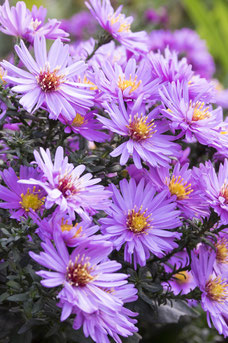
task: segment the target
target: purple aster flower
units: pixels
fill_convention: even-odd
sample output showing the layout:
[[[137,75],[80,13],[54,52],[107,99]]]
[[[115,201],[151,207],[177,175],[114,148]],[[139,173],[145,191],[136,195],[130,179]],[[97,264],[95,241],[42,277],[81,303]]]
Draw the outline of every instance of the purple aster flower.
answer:
[[[193,76],[192,66],[188,64],[186,58],[182,58],[179,62],[177,53],[175,51],[171,51],[167,47],[164,52],[164,56],[160,53],[152,53],[152,52],[148,54],[148,58],[152,67],[151,71],[154,78],[160,78],[164,82],[168,81],[169,82],[175,81],[179,80],[179,82],[187,80],[188,82]]]
[[[151,78],[151,67],[146,59],[141,61],[138,66],[134,58],[130,58],[127,63],[125,67],[123,68],[116,62],[113,67],[109,61],[102,64],[101,69],[96,70],[96,83],[101,91],[105,92],[110,99],[111,100],[118,99],[118,95],[120,90],[122,91],[123,97],[125,101],[132,101],[132,99],[137,99],[142,93],[144,102],[148,99],[154,100],[155,99],[157,100],[159,96],[158,92],[158,88],[160,80],[158,76],[154,79]]]
[[[98,120],[107,128],[111,131],[116,133],[124,137],[129,138],[125,142],[118,146],[110,155],[114,157],[121,155],[120,164],[125,165],[131,155],[135,165],[138,169],[142,168],[141,159],[153,166],[165,166],[169,164],[170,160],[170,156],[178,156],[180,148],[178,144],[172,142],[173,137],[168,135],[161,135],[168,130],[168,125],[159,121],[158,126],[154,119],[160,111],[160,109],[156,108],[146,116],[145,112],[142,109],[142,97],[139,97],[133,105],[132,109],[126,108],[123,99],[121,91],[119,94],[119,106],[113,103],[109,105],[107,102],[104,106],[110,117],[110,119],[100,116],[98,116]]]
[[[72,247],[77,246],[86,241],[96,239],[94,240],[100,239],[104,240],[104,235],[94,235],[99,229],[99,225],[94,225],[90,222],[86,221],[77,222],[73,221],[69,216],[64,213],[61,213],[58,209],[54,213],[47,218],[42,219],[35,213],[31,214],[32,219],[38,226],[36,232],[43,241],[47,240],[45,239],[53,240],[55,230],[58,231],[67,246]]]
[[[123,302],[121,299],[114,298],[111,293],[112,288],[118,287],[127,284],[127,274],[114,273],[121,268],[121,265],[115,261],[111,261],[106,259],[112,250],[112,243],[105,241],[93,241],[84,243],[77,247],[69,254],[62,238],[58,232],[54,232],[54,241],[55,247],[49,240],[41,244],[44,251],[40,253],[40,255],[30,252],[30,256],[37,262],[48,269],[50,271],[42,270],[36,273],[42,277],[41,284],[46,287],[53,287],[62,286],[62,290],[58,293],[58,297],[64,301],[62,311],[61,320],[65,320],[71,313],[74,306],[88,314],[101,310],[112,313],[121,309]]]
[[[124,245],[124,259],[131,264],[133,254],[134,258],[134,267],[136,268],[137,264],[144,266],[151,253],[160,257],[175,247],[176,247],[175,239],[181,237],[178,232],[169,230],[176,228],[182,224],[178,217],[180,212],[175,210],[176,205],[166,198],[166,192],[164,191],[155,196],[155,188],[151,187],[151,184],[144,185],[144,179],[142,179],[137,186],[133,178],[129,183],[125,179],[120,182],[120,192],[112,183],[111,188],[113,192],[113,205],[106,212],[109,217],[100,219],[102,225],[101,229],[104,234],[110,235],[110,239],[113,243],[114,247],[118,250]]]
[[[207,314],[208,325],[211,326],[210,317],[217,331],[226,337],[228,334],[227,320],[228,318],[227,314],[228,298],[228,283],[226,278],[221,275],[217,276],[213,273],[213,268],[215,261],[216,255],[214,251],[209,251],[205,246],[201,245],[197,252],[192,252],[192,264],[191,262],[192,273],[196,283],[202,292],[201,299],[201,304],[203,309]]]
[[[204,164],[206,165],[200,164],[198,171],[195,167],[194,169],[198,183],[200,180],[199,186],[201,190],[205,194],[207,201],[208,205],[211,206],[220,217],[223,224],[228,224],[228,185],[227,181],[228,171],[228,160],[225,158],[224,164],[220,163],[219,169],[218,176],[210,160]]]
[[[165,189],[167,193],[167,197],[172,199],[172,201],[176,203],[176,205],[181,212],[183,216],[187,218],[200,217],[204,217],[208,215],[209,206],[206,200],[205,194],[199,189],[198,182],[195,174],[196,168],[193,173],[192,170],[188,168],[189,164],[187,163],[182,166],[177,162],[174,167],[172,171],[168,168],[163,167],[157,168],[150,168],[150,171],[144,170],[144,176],[156,189],[159,192]]]
[[[187,270],[185,270],[178,273],[174,274],[173,278],[168,282],[169,285],[174,293],[174,294],[178,294],[181,292],[182,294],[186,294],[188,293],[197,286],[192,275],[191,271]],[[189,265],[189,259],[188,255],[186,251],[182,251],[170,258],[167,265],[164,266],[167,273],[169,273],[173,271],[173,269],[169,265],[176,266],[176,269],[183,268]],[[167,288],[168,287],[166,283],[164,284]]]
[[[44,209],[45,193],[40,187],[35,186],[36,183],[29,185],[22,184],[18,183],[18,177],[13,169],[9,167],[8,171],[6,168],[1,174],[2,178],[5,183],[7,187],[0,185],[0,199],[5,202],[0,202],[0,208],[9,209],[12,218],[19,220],[22,216],[28,217],[34,211],[41,211]],[[23,179],[27,180],[32,178],[36,181],[41,180],[42,174],[36,170],[30,167],[20,166],[19,179]]]
[[[93,105],[93,93],[89,90],[84,89],[89,85],[74,83],[72,77],[85,71],[87,67],[84,62],[81,61],[68,65],[69,59],[69,45],[64,45],[58,38],[53,44],[47,56],[45,38],[43,37],[35,37],[34,46],[34,50],[36,62],[31,55],[22,40],[21,47],[16,45],[15,49],[19,57],[29,72],[23,70],[6,61],[1,62],[3,66],[10,74],[3,79],[15,85],[12,90],[23,95],[20,100],[21,105],[29,112],[33,112],[39,108],[45,105],[50,113],[49,117],[56,120],[61,113],[68,121],[74,119],[76,110],[88,108]]]
[[[138,321],[131,318],[136,316],[137,314],[122,306],[119,312],[108,313],[102,310],[99,310],[91,314],[87,314],[75,307],[72,312],[76,314],[73,326],[76,330],[83,326],[83,332],[86,337],[91,336],[94,342],[101,343],[110,343],[108,335],[112,337],[116,343],[121,343],[119,335],[125,337],[131,336],[133,333],[138,331],[137,327],[134,324]],[[137,299],[136,293],[137,291],[132,284],[126,284],[126,285],[113,289],[112,296],[121,299],[124,303],[131,302]]]
[[[162,51],[168,46],[170,50],[173,50],[181,54],[186,56],[188,63],[192,65],[194,71],[202,77],[209,79],[211,78],[215,71],[215,64],[212,57],[209,53],[205,41],[201,40],[196,32],[188,28],[182,28],[184,29],[177,30],[172,33],[172,32],[164,30],[156,30],[152,31],[149,37],[149,48],[154,51],[158,50]]]
[[[169,20],[168,14],[166,8],[164,7],[160,7],[159,9],[155,11],[155,10],[151,8],[145,11],[144,16],[146,20],[151,22],[155,24],[167,24]]]
[[[217,241],[215,244],[216,250],[216,257],[214,265],[214,270],[217,275],[224,275],[228,280],[228,233],[226,232],[220,232],[218,236]]]
[[[39,10],[34,4],[31,12],[32,20],[30,24],[30,30],[28,31],[28,35],[27,40],[31,42],[32,44],[34,41],[34,37],[37,35],[41,36],[43,35],[46,39],[57,40],[55,39],[60,39],[63,41],[69,41],[68,37],[69,33],[65,32],[61,27],[60,29],[61,23],[61,22],[56,19],[48,19],[48,21],[46,24],[45,21],[47,10],[43,6],[39,6]]]
[[[110,0],[89,0],[89,2],[85,2],[86,6],[88,7],[92,14],[98,21],[102,28],[111,34],[112,36],[129,50],[135,52],[144,53],[148,51],[147,42],[147,35],[145,31],[143,31],[132,33],[130,26],[133,21],[133,17],[126,17],[121,12],[123,6],[119,6],[115,12],[111,5]]]
[[[35,35],[44,35],[48,39],[55,39],[60,38],[63,40],[68,40],[65,38],[70,35],[64,31],[60,27],[60,22],[55,19],[49,19],[48,23],[44,23],[47,11],[42,5],[39,9],[34,5],[31,12],[26,7],[25,2],[19,0],[16,4],[16,7],[13,6],[10,8],[8,0],[6,0],[4,5],[0,6],[0,30],[4,33],[8,35],[19,37],[23,38],[27,40],[31,43],[33,43]]]
[[[72,121],[67,121],[63,119],[60,115],[59,119],[62,123],[66,125],[64,131],[67,133],[73,132],[81,135],[85,138],[90,141],[101,142],[103,142],[109,138],[109,135],[101,131],[103,127],[99,121],[95,118],[94,112],[89,112],[84,115],[77,113],[75,117]]]
[[[68,157],[64,157],[64,152],[62,147],[58,147],[55,154],[54,163],[52,161],[49,149],[45,150],[40,147],[40,154],[36,151],[34,151],[35,160],[39,167],[44,172],[44,179],[39,181],[39,180],[30,179],[29,181],[21,180],[18,182],[37,184],[41,187],[44,188],[47,193],[45,204],[45,208],[50,208],[54,205],[58,205],[61,212],[67,212],[73,220],[75,217],[75,212],[79,214],[84,220],[91,220],[88,214],[95,214],[97,210],[104,210],[109,207],[110,202],[108,198],[109,198],[111,194],[110,191],[105,190],[103,186],[99,185],[95,185],[101,180],[97,178],[93,180],[92,174],[88,173],[81,176],[85,169],[85,165],[80,165],[75,168],[73,164],[68,163]]]
[[[217,134],[214,129],[222,120],[223,115],[221,106],[214,110],[211,105],[207,105],[203,102],[201,102],[200,93],[194,100],[190,99],[188,86],[187,82],[179,83],[172,82],[161,89],[160,93],[161,99],[168,109],[162,110],[162,114],[170,120],[170,127],[173,131],[177,130],[181,130],[180,136],[185,135],[187,142],[194,142],[196,139],[202,144],[211,146],[211,142],[216,141]]]
[[[87,35],[89,34],[90,36],[95,34],[96,28],[96,23],[95,18],[92,17],[91,14],[85,11],[80,11],[80,12],[74,15],[69,19],[65,20],[62,20],[61,25],[60,27],[65,31],[69,32],[73,37],[77,39],[77,40],[82,39]]]

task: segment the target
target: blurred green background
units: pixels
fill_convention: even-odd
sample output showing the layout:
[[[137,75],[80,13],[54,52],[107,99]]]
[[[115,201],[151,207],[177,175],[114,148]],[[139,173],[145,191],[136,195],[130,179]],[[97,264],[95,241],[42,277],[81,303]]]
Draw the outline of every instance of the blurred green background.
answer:
[[[113,0],[112,3],[115,9],[118,5],[123,4],[125,13],[134,15],[135,20],[133,30],[144,29],[148,31],[164,27],[155,25],[151,23],[146,23],[144,13],[148,9],[153,9],[159,12],[163,7],[166,9],[169,19],[166,28],[173,30],[188,27],[196,30],[202,39],[206,40],[207,45],[210,52],[214,58],[216,63],[216,73],[215,75],[224,86],[228,88],[228,0],[127,0]],[[205,315],[202,313],[200,317],[195,319],[183,318],[179,324],[168,324],[164,327],[154,327],[147,324],[140,329],[143,336],[142,343],[211,343],[228,342],[218,335],[215,330],[210,330],[207,326]],[[24,0],[30,10],[33,4],[38,6],[42,5],[48,9],[48,17],[61,19],[64,18],[69,18],[74,14],[82,10],[87,10],[83,0]],[[0,33],[0,56],[5,57],[13,47],[13,39]],[[10,1],[10,5],[14,5],[17,1]],[[1,3],[5,2],[0,0]]]

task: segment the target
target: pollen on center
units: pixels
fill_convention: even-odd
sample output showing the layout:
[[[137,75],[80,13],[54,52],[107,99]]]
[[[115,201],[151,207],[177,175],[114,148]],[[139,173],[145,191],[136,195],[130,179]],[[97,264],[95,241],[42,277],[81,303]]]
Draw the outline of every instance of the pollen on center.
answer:
[[[141,114],[140,118],[137,113],[133,118],[133,120],[131,116],[130,115],[129,124],[127,127],[129,130],[129,135],[133,140],[138,141],[139,141],[152,137],[152,136],[156,131],[155,129],[154,131],[155,125],[155,124],[153,120],[152,120],[148,122],[148,116],[144,116]]]
[[[167,178],[166,180],[166,184],[168,185],[171,195],[176,195],[178,200],[180,200],[187,199],[189,196],[193,191],[193,189],[191,189],[191,184],[186,184],[188,183],[183,181],[185,180],[179,176],[178,177],[173,175],[171,180],[169,182]]]
[[[150,228],[152,226],[150,225],[151,221],[149,218],[150,218],[151,214],[147,215],[146,214],[147,210],[146,210],[142,212],[142,205],[137,212],[136,207],[133,209],[128,211],[126,222],[128,229],[135,233],[141,233]]]
[[[121,76],[119,76],[118,81],[118,87],[123,91],[128,88],[130,88],[129,94],[130,94],[139,88],[139,87],[142,82],[140,79],[137,83],[137,77],[136,75],[134,79],[132,79],[131,74],[129,79],[125,79],[125,75]]]

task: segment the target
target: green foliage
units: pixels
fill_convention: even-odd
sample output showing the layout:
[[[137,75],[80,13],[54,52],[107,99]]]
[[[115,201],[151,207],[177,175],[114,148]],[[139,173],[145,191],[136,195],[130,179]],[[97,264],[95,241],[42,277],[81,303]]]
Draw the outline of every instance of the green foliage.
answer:
[[[213,1],[213,5],[209,7],[204,0],[183,0],[184,5],[187,11],[187,13],[191,18],[196,27],[197,30],[201,37],[206,40],[208,46],[211,53],[219,64],[218,75],[222,81],[227,83],[228,65],[228,39],[227,41],[228,33],[228,2],[225,0],[219,0]]]

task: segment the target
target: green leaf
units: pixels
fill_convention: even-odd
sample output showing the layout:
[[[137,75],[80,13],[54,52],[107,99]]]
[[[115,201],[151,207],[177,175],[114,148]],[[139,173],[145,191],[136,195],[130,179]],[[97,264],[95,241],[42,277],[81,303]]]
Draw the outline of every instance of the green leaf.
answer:
[[[28,293],[23,293],[19,294],[16,294],[9,297],[6,299],[9,301],[17,302],[17,301],[21,302],[19,301],[24,301],[28,299]]]

